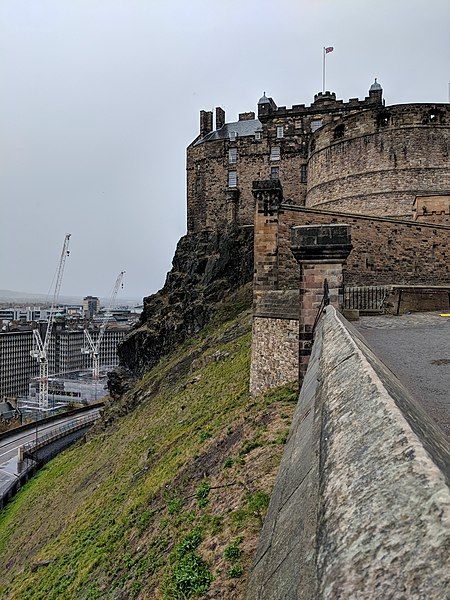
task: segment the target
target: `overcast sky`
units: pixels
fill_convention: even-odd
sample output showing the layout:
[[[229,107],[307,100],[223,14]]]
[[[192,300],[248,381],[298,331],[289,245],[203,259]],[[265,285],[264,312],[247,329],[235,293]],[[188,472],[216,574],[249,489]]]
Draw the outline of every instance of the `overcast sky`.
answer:
[[[256,102],[264,90],[280,105],[309,103],[321,86],[321,61],[323,45],[336,48],[328,57],[327,88],[336,92],[339,98],[364,97],[375,75],[382,84],[387,103],[448,101],[450,42],[449,28],[450,2],[446,0],[57,0],[0,0],[0,289],[47,293],[66,231],[72,233],[71,250],[61,293],[73,295],[107,295],[119,270],[126,269],[124,297],[141,297],[157,290],[163,283],[178,238],[185,233],[185,148],[198,133],[199,110],[223,106],[229,122],[237,119],[237,113],[256,109]]]

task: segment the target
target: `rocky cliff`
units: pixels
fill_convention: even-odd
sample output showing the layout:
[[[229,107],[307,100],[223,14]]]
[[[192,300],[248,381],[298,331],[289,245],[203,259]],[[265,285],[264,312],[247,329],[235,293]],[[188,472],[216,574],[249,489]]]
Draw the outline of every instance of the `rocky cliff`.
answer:
[[[144,309],[139,322],[124,341],[119,348],[120,368],[111,374],[109,381],[110,392],[114,395],[122,393],[130,376],[138,376],[155,365],[161,357],[201,329],[209,322],[224,298],[228,298],[238,289],[253,279],[253,227],[227,229],[220,233],[205,231],[187,235],[180,239],[176,249],[171,270],[168,274],[163,288],[158,292],[144,299]]]

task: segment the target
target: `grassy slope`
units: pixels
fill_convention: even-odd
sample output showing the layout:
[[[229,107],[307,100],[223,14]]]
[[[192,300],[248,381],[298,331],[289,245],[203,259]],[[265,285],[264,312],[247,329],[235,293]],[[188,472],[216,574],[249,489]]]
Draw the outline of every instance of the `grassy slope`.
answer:
[[[246,578],[294,407],[296,391],[288,387],[256,400],[249,399],[248,390],[250,351],[250,320],[248,310],[227,323],[210,328],[163,360],[139,382],[123,401],[138,403],[136,408],[127,415],[112,419],[108,426],[92,435],[88,441],[65,452],[48,464],[19,494],[0,516],[0,594],[2,598],[167,598],[182,598],[198,595],[210,598],[242,598]],[[110,414],[122,410],[116,404]]]

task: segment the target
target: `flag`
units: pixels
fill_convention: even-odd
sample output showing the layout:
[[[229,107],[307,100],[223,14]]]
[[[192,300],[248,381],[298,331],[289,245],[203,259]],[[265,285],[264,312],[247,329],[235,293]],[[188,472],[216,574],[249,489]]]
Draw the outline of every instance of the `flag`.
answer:
[[[332,52],[334,49],[334,47],[328,47],[324,48],[326,54]]]

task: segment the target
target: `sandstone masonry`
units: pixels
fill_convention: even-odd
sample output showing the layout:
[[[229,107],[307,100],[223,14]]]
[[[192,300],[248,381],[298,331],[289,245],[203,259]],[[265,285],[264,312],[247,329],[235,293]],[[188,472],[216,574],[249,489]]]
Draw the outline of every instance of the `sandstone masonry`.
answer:
[[[282,182],[286,201],[298,206],[331,208],[335,210],[412,219],[415,196],[443,195],[450,190],[449,150],[450,113],[448,104],[410,104],[385,106],[381,86],[375,81],[364,100],[350,99],[347,103],[337,99],[333,92],[318,93],[310,106],[277,107],[273,99],[263,96],[258,103],[258,113],[249,112],[240,114],[237,122],[226,123],[224,109],[216,108],[216,129],[213,131],[213,113],[202,111],[200,117],[200,134],[187,148],[187,198],[188,232],[219,229],[228,224],[252,225],[255,207],[251,182],[270,178]]]
[[[319,309],[324,279],[328,279],[330,285],[340,279],[339,285],[366,286],[392,285],[425,286],[450,286],[450,228],[447,224],[378,216],[360,215],[343,211],[302,207],[284,202],[281,183],[269,180],[255,182],[254,253],[255,270],[254,274],[253,301],[254,324],[252,346],[251,391],[255,394],[274,386],[296,379],[301,362],[307,364],[308,344],[311,340],[312,322]],[[351,236],[352,250],[337,274],[334,264],[304,265],[301,271],[294,255],[300,251],[293,246],[292,233],[300,226],[322,227],[345,226]],[[297,335],[297,346],[292,342]],[[338,306],[337,298],[331,302]],[[308,306],[303,304],[310,298]],[[438,196],[433,202],[441,201]],[[276,347],[278,355],[272,351]],[[294,320],[297,324],[296,334]]]

